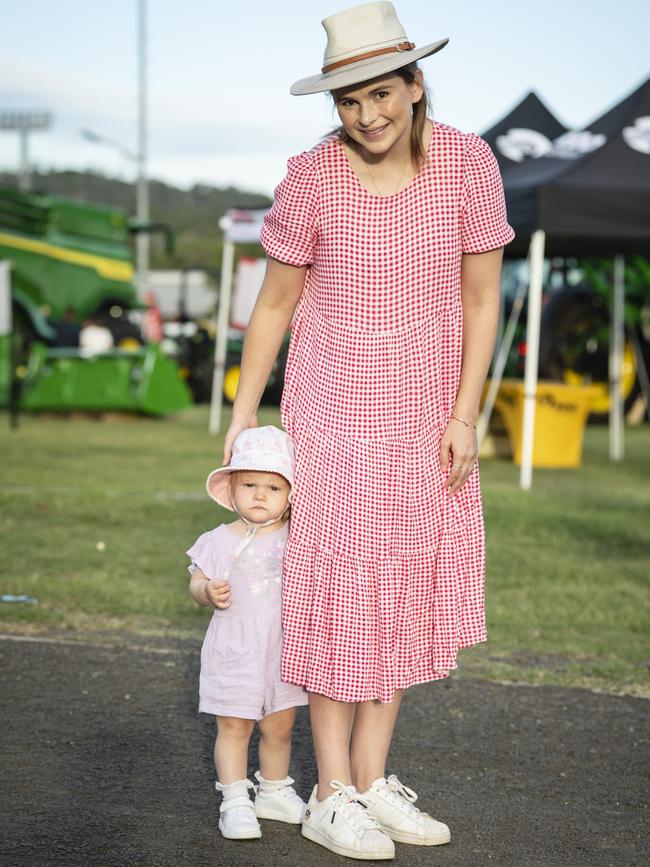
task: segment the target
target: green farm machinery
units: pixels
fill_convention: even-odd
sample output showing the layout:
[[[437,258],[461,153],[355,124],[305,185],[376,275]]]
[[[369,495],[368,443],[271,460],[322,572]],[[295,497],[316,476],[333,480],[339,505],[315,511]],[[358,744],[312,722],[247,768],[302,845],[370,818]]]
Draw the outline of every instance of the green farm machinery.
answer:
[[[181,411],[193,402],[177,364],[163,353],[158,343],[144,344],[138,327],[129,320],[129,312],[141,307],[134,284],[132,237],[133,231],[151,231],[159,227],[132,226],[124,211],[0,187],[0,259],[10,262],[11,310],[9,332],[0,337],[0,406],[29,411],[121,411],[163,415]],[[61,337],[68,331],[79,332],[82,323],[90,323],[105,333],[110,331],[110,346],[91,353]]]

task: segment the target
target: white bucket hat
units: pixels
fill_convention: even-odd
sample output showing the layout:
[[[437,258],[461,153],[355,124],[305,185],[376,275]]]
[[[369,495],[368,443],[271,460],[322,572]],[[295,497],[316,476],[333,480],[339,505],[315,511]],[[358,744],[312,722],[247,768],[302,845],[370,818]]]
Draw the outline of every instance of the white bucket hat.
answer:
[[[243,470],[269,472],[278,474],[285,478],[291,487],[290,496],[293,489],[295,456],[293,444],[289,436],[283,431],[273,426],[246,429],[239,434],[233,445],[230,464],[214,470],[209,475],[206,482],[207,494],[220,505],[234,512],[229,495],[229,477],[232,472]]]
[[[449,42],[446,38],[419,48],[409,41],[392,3],[382,0],[348,8],[321,21],[328,38],[321,73],[294,82],[290,89],[291,95],[303,95],[336,89],[372,79],[428,56],[442,49]]]

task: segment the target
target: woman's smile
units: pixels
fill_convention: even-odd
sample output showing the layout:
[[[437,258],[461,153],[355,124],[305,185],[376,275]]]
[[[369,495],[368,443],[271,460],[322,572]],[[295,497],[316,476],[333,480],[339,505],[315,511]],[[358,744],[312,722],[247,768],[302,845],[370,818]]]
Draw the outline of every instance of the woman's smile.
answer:
[[[359,132],[365,137],[371,140],[375,140],[381,137],[384,132],[387,128],[389,124],[387,123],[380,127],[375,128],[371,130],[359,129]]]

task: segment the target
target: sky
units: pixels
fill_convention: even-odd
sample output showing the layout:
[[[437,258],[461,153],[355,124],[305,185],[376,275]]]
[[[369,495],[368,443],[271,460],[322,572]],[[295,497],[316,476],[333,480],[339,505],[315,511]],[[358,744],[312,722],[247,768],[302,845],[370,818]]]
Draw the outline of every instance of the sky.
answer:
[[[319,72],[326,39],[320,20],[350,5],[348,0],[249,0],[242,2],[215,0],[147,0],[148,174],[183,188],[202,183],[270,194],[284,174],[288,157],[309,148],[336,123],[326,95],[289,96],[292,81]],[[491,126],[533,89],[552,111],[568,128],[582,128],[650,77],[650,4],[645,0],[545,0],[544,4],[511,0],[457,0],[445,4],[424,0],[396,0],[395,5],[409,39],[420,46],[448,36],[449,46],[421,63],[431,93],[435,118],[463,130],[480,132]],[[83,127],[135,151],[137,142],[137,0],[1,0],[3,49],[0,58],[0,110],[47,110],[54,116],[52,129],[30,135],[30,162],[40,169],[94,169],[132,181],[135,163],[114,148],[86,141],[79,133]],[[0,130],[0,169],[14,170],[19,162],[17,133]]]

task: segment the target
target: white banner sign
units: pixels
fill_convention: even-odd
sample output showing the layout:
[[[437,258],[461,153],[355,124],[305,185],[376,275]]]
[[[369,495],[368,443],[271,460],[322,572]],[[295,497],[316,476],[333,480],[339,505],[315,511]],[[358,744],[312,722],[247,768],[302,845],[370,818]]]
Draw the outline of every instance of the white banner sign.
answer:
[[[259,243],[261,229],[264,217],[269,209],[229,209],[220,222],[220,227],[224,232],[225,240],[234,243]]]
[[[237,264],[230,316],[230,323],[233,327],[244,331],[248,326],[249,320],[263,281],[266,267],[266,258],[257,258],[241,257]]]

